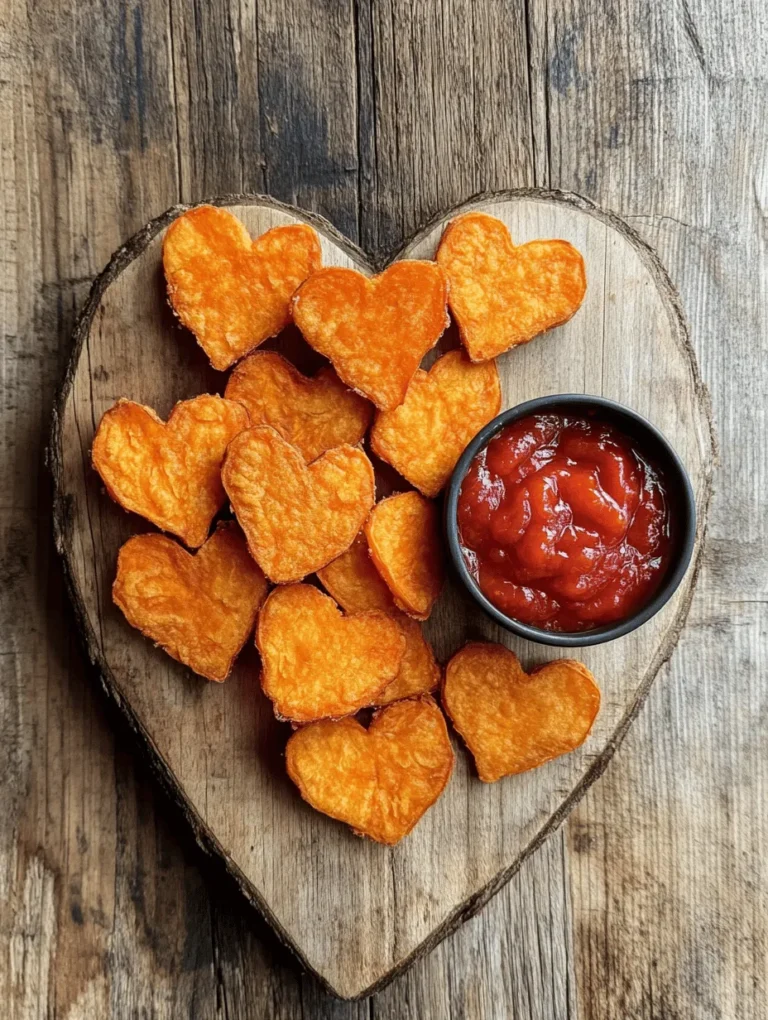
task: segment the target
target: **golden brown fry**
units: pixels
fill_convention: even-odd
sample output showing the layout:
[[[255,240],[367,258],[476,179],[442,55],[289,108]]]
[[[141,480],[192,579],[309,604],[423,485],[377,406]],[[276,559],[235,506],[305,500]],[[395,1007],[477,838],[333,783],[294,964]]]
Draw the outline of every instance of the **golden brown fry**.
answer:
[[[116,577],[113,587],[113,599],[131,624],[164,648],[167,653],[200,675],[215,681],[226,680],[236,658],[253,629],[259,608],[266,594],[267,586],[265,577],[248,553],[244,537],[234,521],[218,524],[214,533],[194,556],[170,538],[154,533],[132,537],[120,548]]]
[[[562,240],[538,240],[515,246],[506,225],[499,219],[481,212],[471,212],[458,217],[449,224],[442,237],[436,257],[450,284],[449,305],[458,325],[462,341],[472,361],[483,361],[497,356],[510,348],[529,341],[542,332],[566,322],[580,307],[586,291],[586,277],[583,256],[569,243]]]
[[[226,448],[232,438],[248,426],[248,416],[242,405],[217,396],[203,395],[175,404],[166,424],[152,409],[125,399],[119,400],[102,418],[93,443],[92,460],[111,497],[125,509],[139,514],[164,530],[179,536],[190,547],[198,547],[206,540],[212,519],[226,500],[219,473]]]
[[[432,698],[427,695],[416,699],[401,701],[376,712],[367,731],[355,718],[318,722],[300,729],[290,737],[286,750],[287,771],[305,800],[315,809],[350,825],[356,833],[392,846],[410,832],[428,808],[439,798],[451,775],[454,757],[444,718]]]
[[[484,425],[499,413],[501,402],[501,389],[495,363],[473,364],[463,351],[451,351],[438,360],[428,372],[419,369],[410,383],[404,402],[393,410],[379,412],[371,435],[371,449],[381,458],[389,463],[427,497],[435,497],[447,482],[466,445]]]
[[[215,369],[224,370],[268,338],[277,334],[290,320],[290,300],[295,290],[321,263],[320,243],[316,232],[309,225],[297,224],[275,227],[253,240],[240,220],[226,209],[203,205],[182,214],[168,227],[163,244],[163,262],[171,305],[182,323],[193,332]]]
[[[600,705],[600,692],[592,675],[582,663],[566,659],[553,661],[526,675],[514,653],[500,644],[469,643],[451,659],[446,669],[442,697],[443,706],[474,757],[480,780],[493,782],[506,775],[527,771],[580,746],[588,736]]]
[[[243,431],[229,446],[222,472],[223,483],[235,513],[246,535],[251,553],[270,579],[277,583],[295,582],[326,565],[349,547],[366,517],[374,499],[374,478],[372,465],[361,449],[348,446],[333,448],[308,466],[299,452],[269,426],[258,426]]]
[[[396,622],[386,614],[376,611],[344,616],[329,597],[311,585],[291,585],[273,590],[260,615],[256,642],[262,657],[262,689],[273,702],[276,716],[302,723],[324,718],[340,718],[371,704],[397,674],[405,649],[405,639]]]
[[[325,567],[317,571],[318,578],[331,596],[345,611],[355,613],[377,610],[393,613],[397,612],[391,592],[371,559],[365,534],[361,531],[347,550]]]
[[[421,625],[397,609],[391,593],[371,560],[365,535],[361,532],[348,550],[326,567],[317,572],[318,578],[332,597],[346,612],[358,613],[377,609],[388,613],[397,620],[406,638],[405,653],[397,676],[376,699],[376,705],[384,705],[405,698],[435,690],[439,682],[440,671],[431,648],[423,635]]]
[[[384,706],[402,699],[435,691],[440,681],[440,670],[431,647],[423,635],[421,623],[396,610],[394,618],[398,623],[406,639],[405,652],[397,676],[375,700],[374,705]]]
[[[365,526],[365,533],[373,562],[392,593],[397,606],[410,616],[423,621],[428,618],[443,586],[444,578],[438,515],[435,505],[415,491],[391,496],[377,504],[371,512]]]
[[[425,353],[435,345],[448,324],[445,279],[434,262],[404,260],[394,264],[381,274],[370,279],[351,269],[325,268],[311,275],[295,294],[293,306],[293,318],[309,344],[330,360],[343,381],[381,408],[394,408],[403,401],[409,384]]]
[[[246,407],[252,425],[270,425],[299,450],[306,461],[311,462],[329,449],[346,444],[354,446],[361,442],[370,424],[373,410],[368,402],[345,386],[330,367],[323,368],[312,378],[307,378],[276,352],[258,351],[245,358],[232,372],[225,391],[226,398],[241,402]]]

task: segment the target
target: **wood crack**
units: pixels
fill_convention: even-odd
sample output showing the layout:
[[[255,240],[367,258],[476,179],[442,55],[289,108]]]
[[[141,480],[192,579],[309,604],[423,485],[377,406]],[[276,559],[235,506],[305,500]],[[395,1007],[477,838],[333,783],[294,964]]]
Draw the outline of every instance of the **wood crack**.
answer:
[[[177,195],[179,203],[184,200],[185,191],[183,179],[180,125],[177,85],[177,74],[175,54],[175,36],[173,12],[173,6],[174,0],[168,0],[167,4],[168,16],[169,59],[171,76],[171,87],[174,116],[175,151],[177,187]]]
[[[226,983],[221,962],[216,907],[213,897],[210,902],[210,932],[212,953],[216,990],[216,1003],[217,1013],[223,1013],[224,1020],[230,1020],[230,1011]]]
[[[531,0],[523,0],[525,15],[525,34],[528,106],[533,172],[533,182],[535,186],[539,186],[543,183],[540,178],[541,168],[537,164],[537,142],[535,126],[533,77],[532,41],[532,27]]]
[[[353,0],[353,35],[354,47],[355,81],[356,87],[355,98],[357,176],[357,195],[356,210],[357,232],[356,242],[360,243],[363,227],[363,201],[362,197],[363,159],[361,98],[362,94],[362,72],[360,54],[360,17],[359,0]]]
[[[693,51],[695,57],[702,73],[707,74],[707,68],[704,50],[691,13],[688,0],[680,0],[682,11],[684,31]]]

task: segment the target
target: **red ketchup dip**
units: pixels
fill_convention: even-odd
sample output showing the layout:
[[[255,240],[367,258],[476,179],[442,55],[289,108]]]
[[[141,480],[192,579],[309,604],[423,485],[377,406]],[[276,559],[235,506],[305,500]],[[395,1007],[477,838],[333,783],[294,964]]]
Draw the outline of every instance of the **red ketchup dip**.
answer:
[[[570,632],[585,631],[628,618],[649,601],[665,575],[670,556],[670,517],[664,480],[633,440],[608,423],[585,416],[552,413],[530,415],[505,427],[473,460],[461,488],[458,504],[459,536],[466,565],[485,596],[504,614],[526,624],[553,631]]]

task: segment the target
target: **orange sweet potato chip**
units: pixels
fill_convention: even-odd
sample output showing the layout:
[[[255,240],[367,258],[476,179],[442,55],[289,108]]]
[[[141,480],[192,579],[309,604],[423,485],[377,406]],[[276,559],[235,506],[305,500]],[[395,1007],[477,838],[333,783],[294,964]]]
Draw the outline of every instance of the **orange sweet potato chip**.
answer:
[[[296,293],[293,303],[293,318],[309,344],[332,362],[340,378],[351,387],[371,400],[380,408],[394,408],[403,401],[409,384],[425,353],[435,345],[447,326],[446,285],[442,272],[434,262],[405,260],[396,263],[379,275],[369,279],[354,270],[339,268],[325,268],[311,275]]]
[[[163,244],[163,261],[170,303],[181,322],[193,332],[215,369],[224,370],[268,338],[277,334],[290,321],[290,300],[295,290],[321,263],[321,249],[317,233],[308,225],[298,224],[274,227],[253,241],[241,221],[225,209],[202,205],[181,215],[168,227]]]
[[[308,463],[330,449],[345,444],[356,445],[363,439],[372,418],[372,407],[368,402],[345,386],[330,367],[322,368],[314,378],[307,378],[276,352],[260,351],[252,354],[236,366],[227,384],[225,396],[245,405],[253,425],[270,425],[299,450]]]
[[[371,449],[428,497],[435,497],[447,482],[464,448],[479,430],[500,412],[501,388],[495,363],[473,364],[462,351],[450,351],[437,361],[428,372],[418,369],[410,384],[404,402],[393,410],[379,412],[371,435]]]
[[[254,627],[259,608],[266,594],[267,586],[265,577],[248,553],[244,537],[233,521],[218,524],[214,533],[196,554],[192,555],[170,538],[157,534],[143,534],[132,538],[120,548],[116,577],[113,587],[113,599],[131,624],[164,648],[167,653],[200,675],[215,681],[226,680],[236,658]]]
[[[190,547],[198,547],[206,540],[212,519],[226,501],[220,471],[226,448],[232,438],[248,426],[248,417],[243,405],[216,396],[203,395],[177,403],[165,424],[150,408],[124,399],[119,400],[102,418],[93,442],[92,460],[111,497],[127,510],[140,514],[162,529],[177,535]]]
[[[444,718],[432,698],[427,695],[416,699],[401,701],[376,712],[367,731],[355,718],[318,722],[300,729],[291,736],[286,747],[287,772],[305,800],[317,810],[350,825],[355,833],[392,846],[410,832],[428,808],[439,798],[451,775],[454,757]]]
[[[251,553],[269,578],[278,584],[298,581],[329,563],[350,546],[366,517],[375,497],[374,470],[361,448],[339,445],[308,465],[297,450],[269,426],[256,426],[241,432],[228,448],[222,472],[222,481],[235,513],[245,533]]]
[[[431,647],[424,637],[420,623],[416,620],[398,612],[395,617],[406,639],[405,651],[397,676],[374,701],[375,706],[383,706],[407,698],[435,691],[440,681],[440,670]]]
[[[373,610],[379,610],[393,614],[398,612],[391,592],[372,561],[364,533],[360,532],[348,549],[325,567],[317,571],[318,578],[331,596],[345,611],[355,613]]]
[[[591,673],[582,663],[566,659],[553,661],[526,675],[514,653],[500,644],[469,643],[451,659],[446,669],[442,698],[443,706],[474,757],[480,780],[493,782],[506,775],[527,771],[580,746],[588,735],[600,706],[600,692]]]
[[[515,247],[506,224],[496,218],[480,211],[463,215],[452,221],[443,234],[436,257],[450,284],[449,305],[458,325],[462,341],[473,361],[483,361],[497,356],[510,348],[529,341],[542,332],[566,322],[580,307],[586,291],[586,277],[583,256],[569,243],[562,240],[537,240]]]
[[[438,514],[435,505],[415,491],[395,495],[383,500],[374,507],[365,525],[365,533],[373,562],[392,593],[397,606],[410,616],[423,620],[428,618],[442,588],[444,580]]]
[[[387,612],[397,620],[406,638],[405,652],[397,676],[376,699],[376,705],[383,705],[418,694],[431,692],[436,688],[440,677],[440,671],[431,648],[423,635],[420,624],[397,609],[389,589],[377,571],[370,557],[365,536],[361,532],[349,549],[326,567],[317,572],[317,576],[331,596],[346,612],[355,613],[377,610]]]
[[[257,644],[262,657],[262,689],[272,701],[278,717],[302,723],[324,718],[337,718],[351,714],[372,703],[397,674],[405,649],[405,639],[396,622],[386,614],[376,611],[344,616],[331,599],[312,586],[299,584],[279,588],[272,592],[259,617]]]

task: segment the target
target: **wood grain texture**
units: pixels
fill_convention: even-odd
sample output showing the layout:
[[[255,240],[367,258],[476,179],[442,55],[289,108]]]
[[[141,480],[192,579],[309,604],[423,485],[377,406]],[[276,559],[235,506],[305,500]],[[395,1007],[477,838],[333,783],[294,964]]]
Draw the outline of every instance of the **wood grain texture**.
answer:
[[[768,19],[763,5],[694,2],[676,6],[624,4],[615,18],[591,22],[589,3],[569,3],[553,18],[538,21],[559,61],[558,87],[549,92],[554,181],[571,181],[620,212],[656,247],[680,290],[714,408],[720,456],[701,577],[684,636],[614,765],[571,817],[569,839],[579,996],[582,1015],[607,1020],[616,1016],[757,1018],[768,1000],[768,873],[763,849],[768,832],[764,798],[768,744],[765,727],[766,572],[765,515],[768,463],[763,446],[768,320],[766,313],[768,84],[763,67],[768,45]]]
[[[760,0],[687,0],[683,3],[489,3],[360,0],[354,5],[289,0],[266,21],[263,1],[61,3],[0,0],[1,321],[3,400],[0,410],[1,726],[0,997],[9,1016],[199,1018],[308,1017],[571,1018],[585,1017],[762,1019],[768,990],[764,692],[766,539],[765,433],[767,148],[766,11]],[[121,241],[173,203],[227,193],[292,188],[318,189],[318,153],[323,153],[324,213],[370,251],[385,255],[439,211],[479,191],[535,185],[579,191],[623,216],[657,249],[681,295],[712,402],[722,452],[700,582],[685,635],[614,763],[567,822],[478,915],[379,995],[359,1004],[336,1004],[296,967],[185,835],[185,827],[153,783],[119,720],[106,711],[76,645],[49,536],[50,499],[41,459],[53,396],[69,350],[72,326],[94,276]],[[284,112],[277,119],[260,116],[267,104]],[[279,91],[291,86],[290,106],[280,104]],[[299,79],[305,120],[296,116]]]
[[[201,839],[223,857],[236,880],[305,964],[339,996],[355,997],[380,987],[480,907],[559,823],[589,784],[600,775],[638,709],[660,665],[669,657],[687,612],[699,554],[673,602],[643,628],[621,640],[584,650],[582,658],[602,683],[601,713],[585,747],[536,771],[490,787],[476,780],[464,755],[445,794],[408,839],[394,850],[359,841],[343,827],[305,808],[286,781],[281,761],[286,727],[279,727],[259,690],[257,664],[246,653],[225,687],[206,685],[127,626],[112,602],[111,587],[118,548],[130,534],[147,531],[146,523],[109,502],[89,460],[95,425],[118,397],[127,396],[166,415],[174,403],[225,381],[211,371],[189,335],[174,326],[166,301],[160,249],[165,228],[179,210],[173,208],[120,249],[94,287],[76,331],[76,347],[54,419],[51,455],[55,484],[54,524],[88,651],[109,690],[142,738]],[[662,428],[686,463],[697,497],[700,533],[705,529],[711,477],[710,426],[686,332],[673,290],[655,257],[621,222],[574,198],[530,191],[486,198],[472,205],[503,218],[520,244],[538,237],[561,237],[576,245],[584,256],[589,284],[583,308],[566,326],[498,360],[504,408],[550,392],[597,392],[637,408]],[[424,630],[443,663],[470,637],[505,641],[528,666],[553,658],[552,650],[512,638],[484,617],[450,582]],[[255,235],[301,217],[287,208],[259,199],[229,207]],[[324,263],[369,269],[363,256],[318,220]],[[449,212],[404,248],[403,257],[433,257]]]

